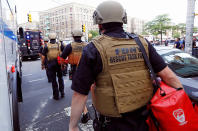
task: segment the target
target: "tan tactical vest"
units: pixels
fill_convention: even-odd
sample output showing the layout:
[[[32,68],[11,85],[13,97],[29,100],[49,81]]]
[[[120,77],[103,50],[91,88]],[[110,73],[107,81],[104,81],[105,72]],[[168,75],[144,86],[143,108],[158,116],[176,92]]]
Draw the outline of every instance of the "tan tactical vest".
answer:
[[[47,44],[48,50],[47,57],[48,61],[49,61],[57,59],[58,55],[60,55],[61,51],[60,48],[60,44],[57,43],[53,44],[49,43]]]
[[[72,65],[78,65],[79,62],[82,54],[83,47],[87,45],[86,44],[85,42],[77,43],[79,42],[73,42],[71,43],[72,49],[72,51],[68,57],[68,62]]]
[[[142,54],[139,49],[138,45],[136,44],[134,40],[130,39],[118,38],[114,38],[103,35],[97,37],[92,41],[99,52],[101,56],[103,65],[103,69],[96,79],[96,88],[94,89],[93,100],[94,105],[96,108],[102,115],[114,117],[121,117],[121,113],[131,112],[147,104],[150,99],[151,99],[153,90],[152,83],[150,79],[149,73],[144,61]],[[148,56],[148,46],[146,42],[142,37],[140,39],[145,48]]]

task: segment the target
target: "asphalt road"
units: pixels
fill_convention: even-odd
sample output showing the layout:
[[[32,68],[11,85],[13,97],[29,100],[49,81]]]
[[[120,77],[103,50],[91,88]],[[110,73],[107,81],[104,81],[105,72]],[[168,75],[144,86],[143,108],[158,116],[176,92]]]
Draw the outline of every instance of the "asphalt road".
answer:
[[[29,60],[27,61],[23,61],[22,68],[23,75],[22,78],[23,103],[19,103],[19,109],[20,123],[21,131],[68,131],[68,127],[70,116],[70,112],[71,100],[73,92],[72,91],[70,87],[71,85],[71,80],[68,79],[68,75],[64,76],[65,92],[65,97],[57,101],[52,98],[52,92],[51,83],[48,83],[47,78],[45,72],[45,70],[41,70],[41,65],[40,60],[33,61]],[[85,124],[79,123],[79,126],[80,130],[85,131],[93,131],[92,124],[92,120],[89,120],[87,124]],[[88,109],[91,114],[91,118],[93,119],[94,115],[93,110],[91,106],[92,102],[89,96],[87,103],[87,105]]]

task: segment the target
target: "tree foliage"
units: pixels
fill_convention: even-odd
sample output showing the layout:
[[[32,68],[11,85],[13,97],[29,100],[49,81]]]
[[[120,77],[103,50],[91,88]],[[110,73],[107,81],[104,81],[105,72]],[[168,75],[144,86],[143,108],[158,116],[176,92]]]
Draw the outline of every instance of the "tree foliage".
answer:
[[[167,30],[171,28],[170,23],[171,23],[171,19],[169,18],[167,14],[162,14],[164,15],[159,15],[154,19],[153,20],[148,22],[147,24],[146,22],[145,29],[145,30],[156,36],[160,34],[161,34],[161,35],[166,33],[166,29]]]
[[[95,37],[99,35],[99,32],[95,30],[91,30],[90,29],[89,34],[91,34],[91,37],[89,37],[89,41]]]
[[[184,23],[180,23],[176,25],[174,25],[171,27],[172,31],[172,36],[175,38],[177,38],[181,36],[184,36],[186,32],[186,24]]]
[[[181,32],[181,34],[185,34],[186,32],[186,24],[184,23],[180,23],[179,25],[178,23],[179,29]]]
[[[194,27],[193,29],[193,33],[198,33],[198,27]]]

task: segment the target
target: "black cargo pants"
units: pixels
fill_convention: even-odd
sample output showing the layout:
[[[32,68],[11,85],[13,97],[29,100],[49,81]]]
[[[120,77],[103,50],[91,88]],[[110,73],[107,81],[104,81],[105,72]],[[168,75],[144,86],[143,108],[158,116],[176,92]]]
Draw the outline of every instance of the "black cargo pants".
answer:
[[[57,64],[51,66],[50,64],[48,67],[49,75],[51,79],[52,83],[53,96],[56,97],[60,96],[59,95],[59,91],[60,93],[64,93],[64,84],[63,77],[62,73],[61,66]],[[58,78],[58,83],[60,84],[57,84],[56,77],[57,76]]]

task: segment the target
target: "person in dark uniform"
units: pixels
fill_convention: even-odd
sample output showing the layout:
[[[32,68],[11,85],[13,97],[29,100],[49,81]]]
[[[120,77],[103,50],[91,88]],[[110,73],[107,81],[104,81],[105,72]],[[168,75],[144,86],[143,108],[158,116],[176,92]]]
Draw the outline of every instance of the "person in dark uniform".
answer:
[[[88,43],[83,42],[81,39],[82,35],[83,35],[81,30],[74,30],[72,33],[72,34],[74,41],[75,42],[71,42],[73,43],[67,45],[63,51],[62,55],[60,56],[64,59],[66,59],[68,56],[68,62],[71,66],[70,78],[71,80],[73,75],[74,76],[76,69],[77,66],[79,62],[81,56],[82,50],[82,48]]]
[[[82,35],[83,35],[81,31],[82,30],[74,30],[72,33],[72,34],[74,41],[75,42],[71,42],[73,43],[67,45],[64,49],[61,55],[62,58],[65,59],[68,57],[68,61],[70,65],[71,63],[71,72],[72,76],[74,76],[75,72],[81,57],[83,47],[88,43],[83,42],[81,39]],[[86,107],[87,106],[85,106],[83,114],[81,120],[82,123],[87,123],[90,118],[90,115]]]
[[[41,66],[42,70],[45,69],[46,70],[46,74],[47,76],[48,82],[51,82],[50,75],[49,76],[48,65],[47,67],[48,63],[47,65],[47,59],[46,60],[45,58],[44,65],[41,64]],[[42,53],[44,46],[46,46],[49,40],[48,37],[44,37],[43,41],[44,39],[44,44],[40,46],[39,51],[39,55],[41,59],[42,60]],[[41,63],[43,62],[41,60]]]
[[[48,68],[50,77],[52,81],[53,97],[56,100],[60,99],[59,98],[59,91],[60,93],[62,98],[65,95],[64,90],[64,84],[62,72],[61,67],[58,63],[57,58],[60,54],[64,47],[62,46],[57,42],[56,41],[56,34],[54,33],[50,33],[49,36],[50,41],[44,48],[42,52],[42,65],[44,65],[44,62],[46,58],[48,61]],[[57,74],[59,84],[57,84],[56,77]],[[59,85],[59,89],[58,87]]]
[[[99,29],[102,34],[99,36],[94,38],[88,45],[84,47],[81,59],[74,77],[71,87],[74,91],[71,104],[71,114],[69,126],[69,131],[78,131],[78,121],[85,105],[91,85],[95,82],[96,86],[93,90],[92,99],[94,106],[100,115],[99,117],[101,128],[97,129],[103,131],[146,131],[148,128],[145,121],[146,117],[143,112],[146,110],[146,106],[152,95],[153,89],[149,74],[143,58],[138,46],[132,38],[131,40],[123,29],[123,23],[127,23],[127,16],[124,9],[120,3],[113,1],[106,1],[98,5],[93,15],[94,24],[98,24]],[[140,36],[139,37],[149,56],[150,62],[158,76],[167,84],[174,87],[182,87],[180,82],[172,71],[168,67],[149,42]]]

